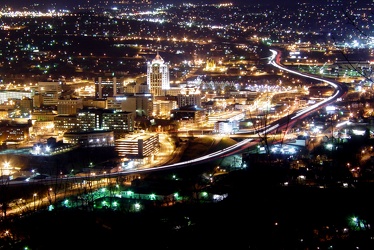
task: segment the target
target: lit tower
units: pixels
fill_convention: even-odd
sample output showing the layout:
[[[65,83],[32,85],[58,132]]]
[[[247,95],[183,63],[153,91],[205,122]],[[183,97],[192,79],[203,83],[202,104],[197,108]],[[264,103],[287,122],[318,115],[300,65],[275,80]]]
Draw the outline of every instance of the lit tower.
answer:
[[[156,56],[152,61],[147,63],[147,84],[151,94],[155,97],[156,96],[165,96],[165,91],[169,89],[170,89],[169,70],[169,65],[165,63],[161,56],[160,57],[158,51]]]

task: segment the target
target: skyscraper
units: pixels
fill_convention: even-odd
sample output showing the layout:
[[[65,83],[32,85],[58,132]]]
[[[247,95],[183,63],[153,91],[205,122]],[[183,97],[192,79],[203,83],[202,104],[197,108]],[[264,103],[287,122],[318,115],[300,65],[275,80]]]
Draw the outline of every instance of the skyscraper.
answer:
[[[147,84],[151,93],[154,97],[161,96],[165,96],[165,91],[169,89],[170,89],[169,70],[169,66],[157,52],[156,56],[152,61],[147,63]]]

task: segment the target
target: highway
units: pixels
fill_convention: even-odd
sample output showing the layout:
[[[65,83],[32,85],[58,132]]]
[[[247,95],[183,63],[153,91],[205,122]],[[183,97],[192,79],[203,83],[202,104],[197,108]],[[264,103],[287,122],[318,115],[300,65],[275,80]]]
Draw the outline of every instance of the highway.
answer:
[[[344,84],[302,73],[288,69],[280,64],[281,55],[279,51],[270,50],[272,54],[269,58],[269,64],[282,70],[308,78],[324,82],[332,86],[335,90],[332,96],[329,97],[304,109],[298,111],[281,118],[271,123],[264,127],[249,131],[248,130],[242,133],[252,134],[256,133],[261,137],[273,133],[283,132],[289,130],[293,125],[296,122],[303,119],[312,113],[328,105],[333,103],[346,95],[348,89]],[[94,179],[115,177],[123,175],[152,172],[187,167],[200,164],[239,153],[247,149],[256,145],[262,140],[260,139],[248,138],[226,148],[210,154],[191,160],[167,165],[157,166],[149,168],[129,169],[114,173],[98,174],[92,177],[83,176],[81,177],[68,177],[59,179],[59,181],[74,182],[86,180],[90,178]],[[35,181],[47,184],[52,184],[56,182],[55,178],[50,180],[43,179],[39,180],[29,181],[31,183]],[[13,184],[18,184],[14,181]]]
[[[293,74],[299,75],[308,78],[320,81],[328,84],[332,86],[335,90],[333,95],[321,101],[301,110],[283,117],[278,120],[273,122],[266,126],[266,127],[243,131],[237,133],[245,133],[252,134],[256,133],[262,135],[269,133],[280,131],[286,131],[290,129],[297,120],[303,119],[307,116],[316,111],[320,109],[333,103],[339,99],[344,97],[348,93],[348,88],[345,84],[338,82],[334,82],[330,80],[316,77],[312,75],[301,73],[297,71],[291,70],[285,67],[280,64],[281,53],[279,51],[271,50],[272,54],[269,58],[269,64],[275,67]]]

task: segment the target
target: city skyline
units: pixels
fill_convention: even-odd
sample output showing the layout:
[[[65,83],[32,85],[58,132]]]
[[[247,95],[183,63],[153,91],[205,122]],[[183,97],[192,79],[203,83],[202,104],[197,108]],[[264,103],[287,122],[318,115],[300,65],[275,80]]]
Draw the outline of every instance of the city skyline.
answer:
[[[111,3],[95,5],[93,1],[83,7],[54,11],[40,7],[41,11],[9,11],[3,7],[0,18],[0,183],[0,244],[19,249],[41,250],[58,249],[116,249],[120,246],[133,248],[178,249],[182,247],[208,249],[324,249],[365,249],[374,245],[374,232],[370,225],[374,222],[373,205],[369,196],[374,188],[374,152],[373,23],[372,10],[360,2],[345,9],[342,1],[333,0],[293,6],[277,5],[266,1],[239,1],[250,6],[222,4],[170,5],[125,4],[120,8],[111,8]],[[87,1],[65,1],[57,4],[74,5]],[[52,1],[42,1],[53,8]],[[30,1],[18,1],[22,6]]]

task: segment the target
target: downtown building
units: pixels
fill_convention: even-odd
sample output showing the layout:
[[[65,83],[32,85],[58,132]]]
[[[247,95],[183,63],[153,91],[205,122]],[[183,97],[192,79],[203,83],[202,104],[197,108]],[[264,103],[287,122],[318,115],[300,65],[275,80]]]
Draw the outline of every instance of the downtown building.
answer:
[[[55,81],[51,80],[51,81],[42,82],[38,82],[38,86],[35,95],[33,95],[34,105],[34,107],[51,106],[56,106],[61,95],[62,91],[62,85],[65,84],[61,81]]]
[[[180,94],[177,95],[177,103],[179,107],[190,106],[202,107],[201,106],[201,93],[198,87],[194,86],[187,86],[183,88],[181,88]]]
[[[133,113],[134,117],[149,117],[152,115],[153,107],[153,100],[151,94],[147,93],[139,93],[133,94],[127,93],[121,96],[109,97],[107,99],[107,108],[110,109],[115,110],[119,112],[129,112]]]
[[[117,95],[118,94],[123,93],[123,84],[121,84],[121,80],[116,77],[109,78],[98,77],[95,81],[95,97],[98,99],[105,99],[108,97],[112,97]]]
[[[118,153],[118,156],[122,158],[125,162],[130,160],[134,162],[134,166],[140,166],[152,163],[160,148],[159,137],[157,133],[150,134],[140,133],[130,134],[123,138],[115,140],[115,149]]]
[[[108,138],[112,138],[112,140],[124,137],[127,133],[133,132],[134,116],[132,112],[117,112],[117,110],[93,108],[84,108],[79,110],[76,115],[63,115],[55,117],[55,128],[60,134],[64,134],[64,142],[69,143],[78,142],[85,146],[93,146],[91,139],[102,140],[102,137],[106,138],[105,145],[108,143]],[[89,135],[90,139],[86,140],[80,139],[80,136],[86,136]],[[109,131],[109,134],[101,133],[98,131]],[[99,138],[91,138],[95,136]]]
[[[163,58],[157,53],[156,57],[150,62],[147,63],[147,84],[150,91],[153,97],[164,96],[166,95],[166,91],[170,89],[170,79],[169,66],[168,64],[164,62]]]

